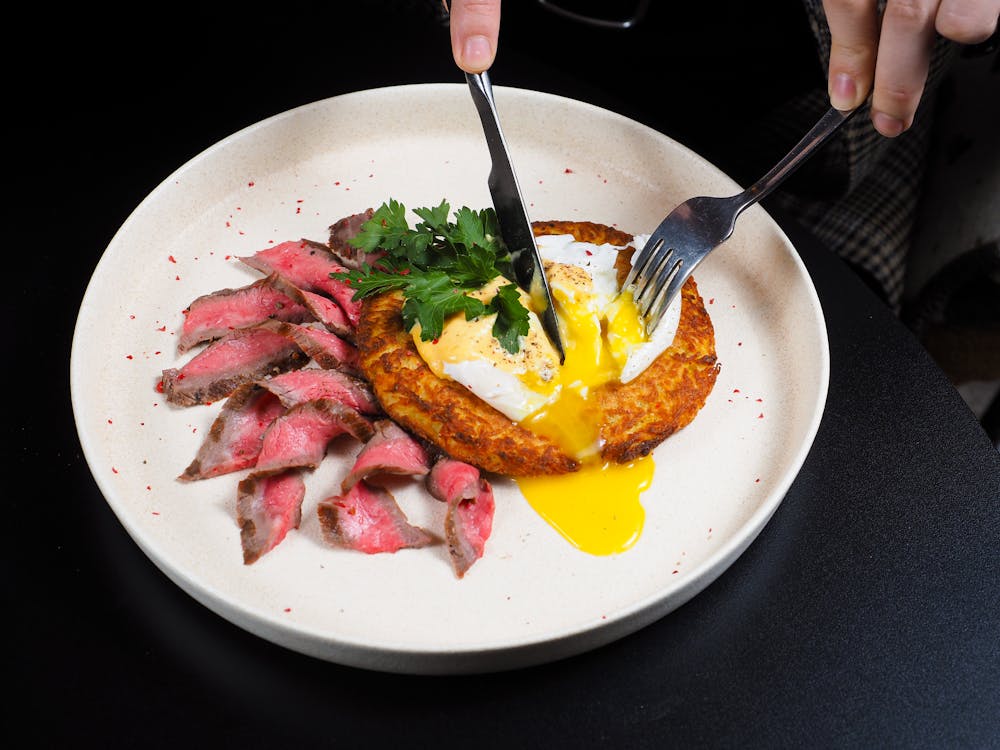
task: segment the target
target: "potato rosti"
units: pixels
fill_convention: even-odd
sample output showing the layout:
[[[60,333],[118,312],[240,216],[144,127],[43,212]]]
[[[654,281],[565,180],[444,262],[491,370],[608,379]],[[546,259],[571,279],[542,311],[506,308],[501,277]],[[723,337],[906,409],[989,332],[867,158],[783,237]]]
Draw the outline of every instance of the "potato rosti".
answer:
[[[454,458],[477,466],[483,470],[514,477],[575,472],[581,463],[565,452],[554,440],[532,432],[487,404],[458,382],[436,376],[420,356],[410,333],[402,325],[403,295],[392,291],[365,300],[356,332],[360,366],[385,411],[392,419]],[[639,375],[628,383],[610,382],[595,390],[603,459],[624,463],[648,454],[666,438],[691,422],[705,402],[715,382],[717,371],[713,326],[692,278],[683,287],[680,319],[674,342]],[[616,266],[620,283],[627,271],[633,236],[614,228],[590,222],[545,221],[532,224],[536,235],[571,234],[577,241],[622,246]]]

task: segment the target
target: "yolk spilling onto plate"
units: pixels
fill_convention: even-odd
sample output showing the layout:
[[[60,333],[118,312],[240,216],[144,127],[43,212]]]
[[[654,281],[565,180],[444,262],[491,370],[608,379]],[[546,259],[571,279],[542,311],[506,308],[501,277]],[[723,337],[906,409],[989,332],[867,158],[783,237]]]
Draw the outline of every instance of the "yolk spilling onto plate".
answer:
[[[574,546],[593,555],[607,555],[626,551],[639,539],[646,514],[638,496],[651,484],[654,466],[652,456],[627,464],[607,463],[600,460],[599,415],[591,397],[596,387],[619,378],[630,346],[646,340],[635,305],[628,296],[610,300],[592,292],[577,274],[567,274],[563,267],[551,266],[550,284],[558,309],[566,357],[557,379],[562,388],[560,395],[522,421],[525,426],[558,442],[566,452],[582,460],[581,469],[573,474],[518,478],[519,489],[536,512]]]
[[[571,474],[517,479],[519,487],[533,509],[574,546],[593,555],[607,555],[628,550],[640,536],[646,514],[638,498],[651,484],[654,466],[650,456],[629,464],[607,464],[600,458],[600,416],[594,393],[599,386],[620,378],[632,355],[647,342],[644,327],[629,294],[617,295],[617,273],[613,265],[619,248],[575,242],[572,237],[538,237],[543,257],[548,243],[554,244],[556,257],[546,265],[547,278],[557,306],[566,357],[562,367],[536,316],[532,315],[531,328],[516,356],[505,351],[492,335],[492,315],[468,322],[460,314],[446,322],[441,335],[433,343],[421,341],[419,325],[413,329],[413,339],[423,359],[437,375],[459,381],[492,406],[534,432],[548,436],[581,462],[581,469]],[[485,299],[493,296],[498,283],[481,291]],[[586,258],[585,263],[566,262],[565,258]]]
[[[638,497],[651,483],[654,470],[653,457],[647,456],[632,463],[620,464],[596,462],[584,465],[579,471],[568,475],[549,475],[519,479],[518,484],[529,503],[541,517],[573,545],[586,552],[596,555],[608,555],[628,550],[638,539],[644,526],[645,511]]]

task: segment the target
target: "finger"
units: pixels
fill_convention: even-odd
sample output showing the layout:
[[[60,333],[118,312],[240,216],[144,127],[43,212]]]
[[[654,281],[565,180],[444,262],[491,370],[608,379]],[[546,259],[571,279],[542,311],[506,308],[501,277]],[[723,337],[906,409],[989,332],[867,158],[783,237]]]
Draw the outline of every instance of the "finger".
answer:
[[[885,136],[895,137],[909,128],[923,92],[935,36],[935,15],[938,4],[936,0],[888,0],[882,20],[872,99],[872,121],[876,129]]]
[[[874,77],[878,44],[878,21],[877,0],[824,0],[823,4],[831,36],[828,88],[832,107],[843,110],[852,109],[864,102],[871,88]]]
[[[500,21],[500,0],[453,0],[451,7],[450,25],[453,56],[458,67],[469,73],[477,73],[488,69],[493,63],[496,53]]]
[[[935,20],[936,31],[943,37],[962,44],[976,44],[986,41],[996,31],[998,19],[1000,15],[1000,0],[942,0],[938,9]]]

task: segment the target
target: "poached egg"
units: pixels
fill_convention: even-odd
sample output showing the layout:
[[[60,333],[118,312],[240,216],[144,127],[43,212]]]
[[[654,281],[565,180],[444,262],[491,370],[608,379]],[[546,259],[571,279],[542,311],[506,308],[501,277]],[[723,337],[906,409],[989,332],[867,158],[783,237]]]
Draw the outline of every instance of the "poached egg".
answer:
[[[626,383],[635,378],[672,343],[680,318],[680,297],[670,306],[652,337],[648,337],[630,293],[619,294],[615,263],[621,246],[580,242],[568,234],[535,237],[555,304],[564,344],[565,361],[562,365],[525,293],[520,298],[529,311],[529,332],[522,336],[517,354],[508,353],[492,335],[493,314],[468,321],[461,313],[446,320],[441,335],[433,341],[422,341],[419,323],[411,331],[420,356],[438,377],[454,379],[506,416],[534,432],[548,437],[582,464],[573,474],[517,478],[519,488],[536,512],[575,547],[595,555],[615,554],[631,547],[640,536],[645,515],[638,496],[651,485],[654,463],[651,455],[627,464],[607,463],[600,458],[599,412],[593,394],[597,387],[616,380]],[[471,295],[488,301],[507,280],[500,278]],[[635,237],[634,246],[640,249],[647,237]]]

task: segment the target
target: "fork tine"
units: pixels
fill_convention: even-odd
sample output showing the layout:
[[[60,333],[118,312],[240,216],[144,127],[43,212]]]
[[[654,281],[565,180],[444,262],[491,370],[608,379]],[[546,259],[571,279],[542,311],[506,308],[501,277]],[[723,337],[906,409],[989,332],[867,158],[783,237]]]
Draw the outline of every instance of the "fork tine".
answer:
[[[646,244],[640,249],[634,257],[631,267],[622,286],[622,290],[635,285],[634,294],[637,296],[646,283],[642,280],[648,278],[645,273],[655,254],[655,250],[659,248],[662,243],[662,239],[657,239],[650,237]]]
[[[671,270],[671,274],[666,282],[659,285],[659,291],[650,307],[650,311],[645,315],[647,335],[652,335],[661,320],[665,312],[678,294],[691,273],[691,267],[683,268],[683,262],[678,260]]]
[[[648,318],[650,312],[657,300],[664,284],[674,275],[683,264],[681,258],[675,258],[675,249],[669,246],[666,251],[661,253],[655,260],[655,266],[646,278],[642,289],[637,296],[636,302],[643,317]]]
[[[633,299],[640,310],[648,306],[647,300],[653,280],[659,276],[665,259],[672,255],[673,249],[664,245],[664,239],[654,233],[640,252],[629,274],[626,278],[623,288],[633,285]]]

